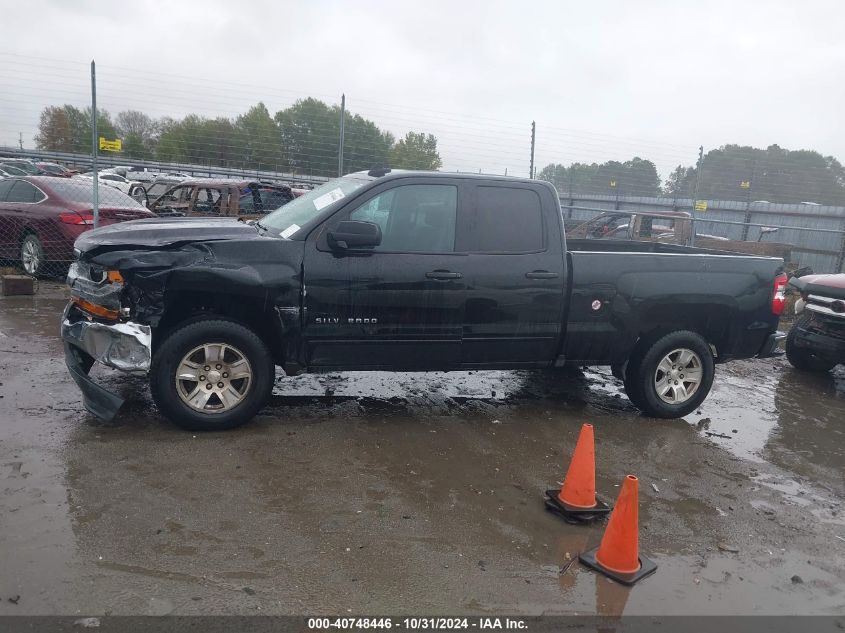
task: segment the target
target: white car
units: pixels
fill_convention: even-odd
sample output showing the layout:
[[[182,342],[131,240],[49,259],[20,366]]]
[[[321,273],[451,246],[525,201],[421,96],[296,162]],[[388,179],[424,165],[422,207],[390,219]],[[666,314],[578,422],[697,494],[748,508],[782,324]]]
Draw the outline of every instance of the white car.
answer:
[[[129,180],[119,174],[102,171],[98,173],[98,182],[113,187],[143,203],[145,196],[145,190],[143,186],[140,182]],[[72,177],[76,179],[92,181],[93,177],[92,171]]]

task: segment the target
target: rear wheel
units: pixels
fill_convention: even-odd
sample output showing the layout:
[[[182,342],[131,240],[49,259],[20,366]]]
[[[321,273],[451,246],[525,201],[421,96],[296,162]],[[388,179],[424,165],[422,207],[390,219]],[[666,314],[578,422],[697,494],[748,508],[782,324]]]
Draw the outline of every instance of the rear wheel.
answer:
[[[30,276],[36,276],[45,270],[45,256],[43,247],[38,237],[34,234],[30,233],[25,236],[21,243],[21,252],[20,259],[23,270]]]
[[[632,355],[626,371],[625,388],[631,402],[644,412],[655,417],[666,418],[682,417],[692,412],[704,401],[710,390],[714,376],[715,368],[712,352],[705,339],[698,334],[690,331],[676,331],[646,344]]]
[[[235,322],[222,319],[210,319],[190,323],[172,332],[156,351],[150,371],[150,384],[153,397],[161,411],[176,425],[189,430],[207,431],[233,428],[248,422],[268,401],[275,377],[275,369],[270,353],[259,337],[249,329]]]
[[[828,361],[817,356],[808,348],[796,346],[797,328],[805,326],[812,317],[807,314],[803,314],[799,318],[793,325],[788,334],[785,344],[785,349],[787,358],[792,366],[799,370],[808,372],[821,373],[827,372],[834,367],[836,363]]]

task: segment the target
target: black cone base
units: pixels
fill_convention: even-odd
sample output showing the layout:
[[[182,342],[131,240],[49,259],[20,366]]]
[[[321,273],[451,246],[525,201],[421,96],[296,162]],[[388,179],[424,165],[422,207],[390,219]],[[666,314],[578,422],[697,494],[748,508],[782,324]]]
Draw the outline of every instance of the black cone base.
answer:
[[[562,517],[566,521],[573,524],[590,522],[607,515],[611,512],[612,508],[605,503],[596,498],[596,506],[592,508],[575,508],[559,500],[559,490],[547,490],[545,493],[547,497],[545,501],[546,508]]]
[[[597,547],[586,552],[579,554],[579,559],[581,563],[599,572],[616,581],[625,585],[633,585],[643,578],[653,573],[657,570],[657,564],[651,560],[641,555],[639,557],[640,565],[640,569],[635,572],[626,574],[612,571],[605,568],[596,560],[595,556],[598,549]]]

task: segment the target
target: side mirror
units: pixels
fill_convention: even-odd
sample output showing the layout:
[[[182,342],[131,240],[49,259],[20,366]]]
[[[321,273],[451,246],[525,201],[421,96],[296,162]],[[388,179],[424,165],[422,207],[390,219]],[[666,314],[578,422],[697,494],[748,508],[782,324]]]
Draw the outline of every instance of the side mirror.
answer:
[[[346,220],[341,222],[332,230],[327,233],[328,244],[332,249],[339,250],[370,248],[380,245],[382,240],[382,233],[379,225],[371,222]]]

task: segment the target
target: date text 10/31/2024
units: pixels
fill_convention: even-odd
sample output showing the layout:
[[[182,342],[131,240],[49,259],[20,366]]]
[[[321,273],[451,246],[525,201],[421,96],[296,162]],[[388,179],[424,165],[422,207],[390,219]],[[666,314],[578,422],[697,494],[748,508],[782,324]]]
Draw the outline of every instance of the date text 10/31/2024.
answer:
[[[527,628],[526,622],[520,619],[492,617],[466,618],[422,617],[394,618],[387,617],[375,618],[347,617],[349,618],[308,618],[308,628],[312,630],[351,629],[389,629],[426,630],[447,630],[451,629],[468,630],[474,629],[481,630],[523,630]]]

